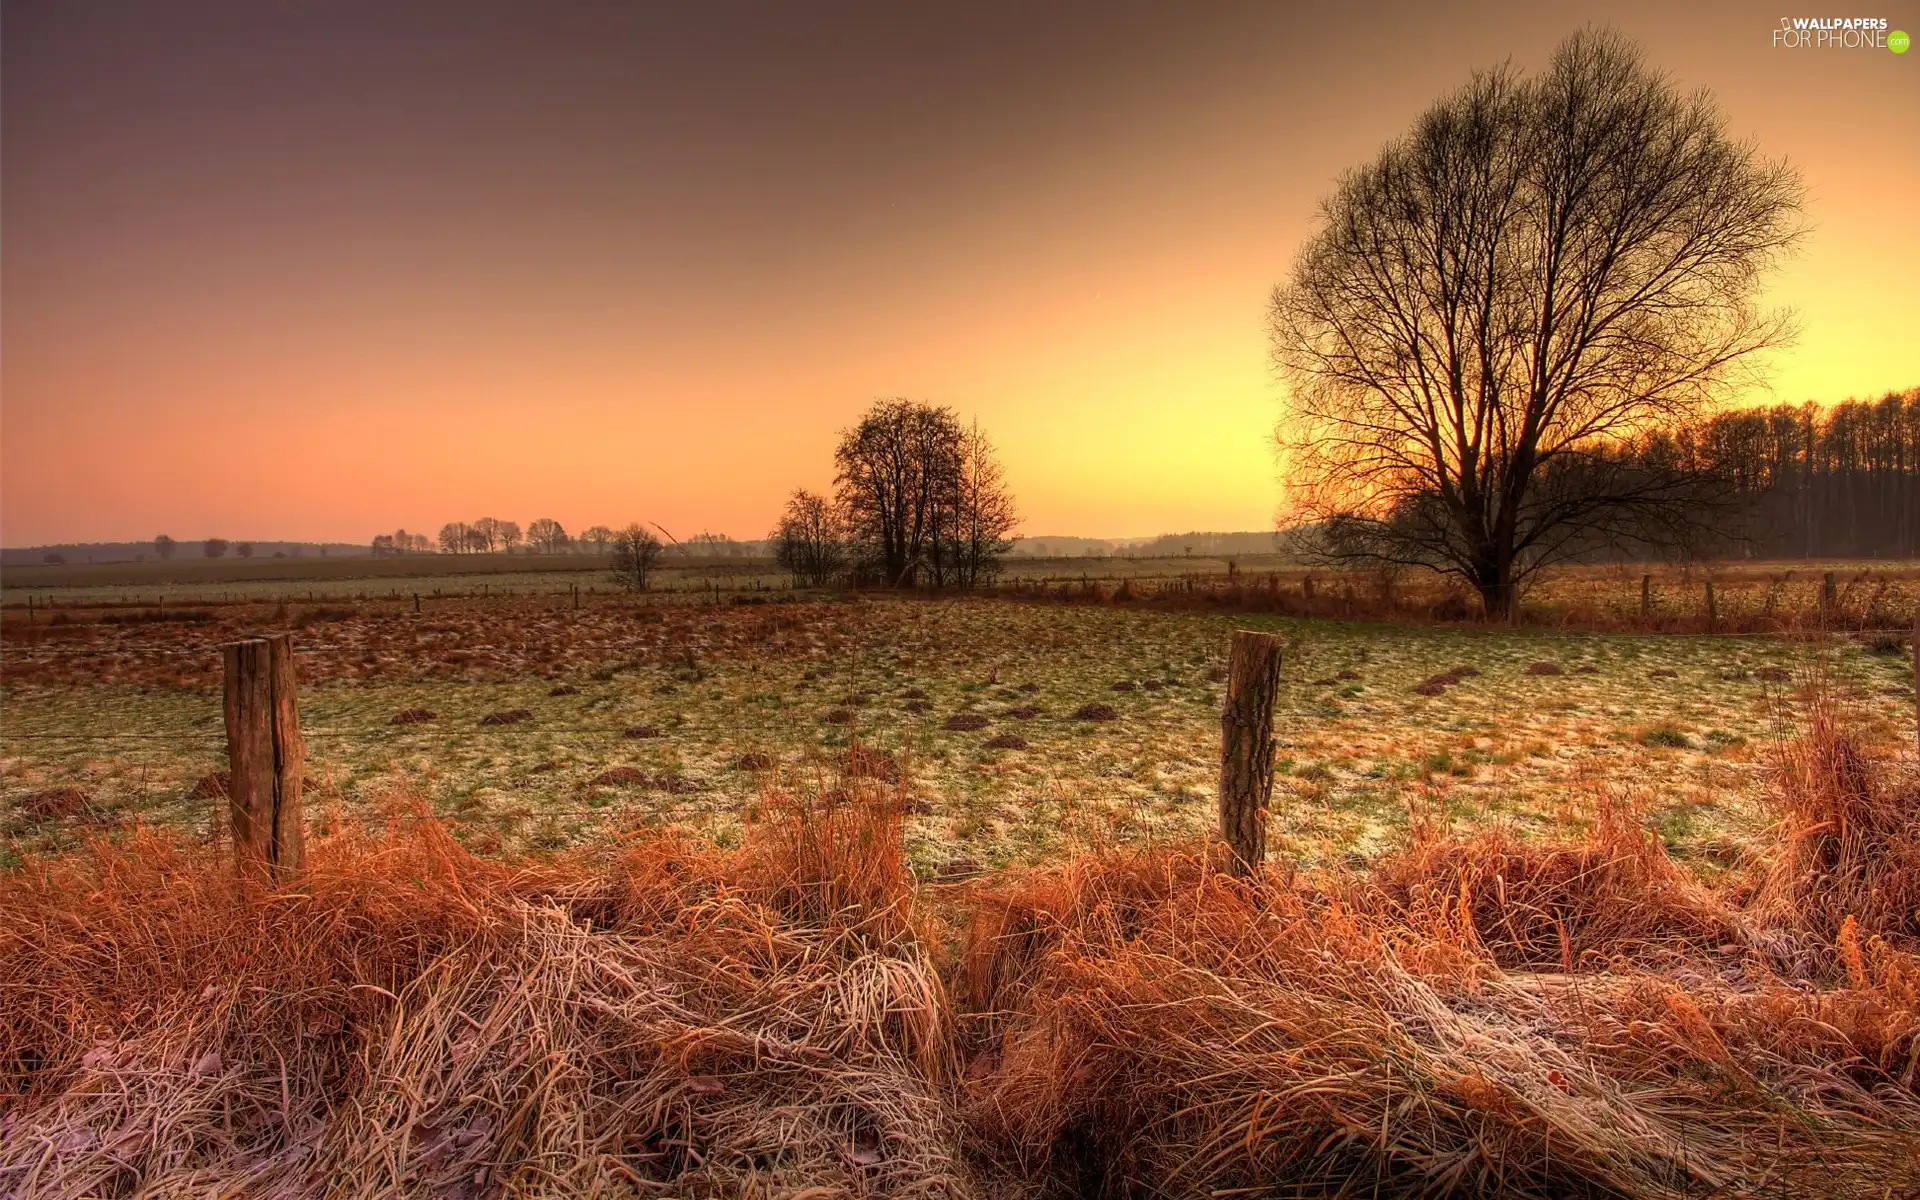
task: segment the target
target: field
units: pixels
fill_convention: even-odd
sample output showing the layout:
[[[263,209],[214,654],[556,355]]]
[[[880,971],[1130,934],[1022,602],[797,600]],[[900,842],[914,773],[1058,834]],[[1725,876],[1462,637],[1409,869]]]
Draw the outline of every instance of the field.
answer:
[[[1880,1198],[1920,1189],[1920,831],[1911,658],[1889,622],[1909,618],[1910,572],[1722,572],[1714,609],[1688,608],[1697,580],[1664,572],[1650,613],[1630,572],[1568,574],[1519,625],[1441,620],[1444,594],[1367,593],[1368,580],[1243,574],[1236,571],[1025,577],[992,596],[934,599],[693,588],[639,599],[548,588],[385,592],[134,605],[67,594],[53,611],[9,604],[0,661],[0,1194],[754,1197],[1354,1194],[1625,1198],[1756,1195]],[[235,880],[225,832],[220,645],[254,632],[292,629],[308,758],[309,868],[291,888]],[[1213,827],[1225,651],[1235,628],[1271,629],[1286,640],[1269,863],[1252,885],[1226,876]]]
[[[1868,733],[1889,741],[1912,721],[1911,671],[1905,657],[1859,639],[1610,634],[1390,624],[1003,600],[816,599],[764,604],[449,598],[425,603],[217,607],[161,619],[9,627],[3,675],[4,842],[9,858],[64,846],[97,829],[149,823],[213,834],[222,806],[209,781],[223,765],[218,645],[254,629],[294,626],[316,810],[373,821],[396,786],[419,793],[476,850],[552,850],[642,828],[682,827],[729,845],[769,785],[806,774],[855,741],[885,757],[912,791],[908,852],[921,873],[1044,862],[1093,825],[1123,840],[1180,839],[1212,824],[1223,654],[1233,627],[1278,629],[1290,642],[1278,725],[1277,848],[1306,864],[1373,855],[1404,838],[1410,822],[1509,828],[1528,837],[1583,828],[1601,791],[1632,807],[1683,857],[1724,864],[1767,822],[1755,804],[1768,742],[1798,719],[1803,690],[1815,682],[1845,703]],[[85,793],[84,805],[32,799],[64,787]]]

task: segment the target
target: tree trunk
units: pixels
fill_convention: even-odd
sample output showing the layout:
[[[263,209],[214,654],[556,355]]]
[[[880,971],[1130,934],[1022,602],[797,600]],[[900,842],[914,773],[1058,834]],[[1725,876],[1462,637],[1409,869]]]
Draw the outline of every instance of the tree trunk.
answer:
[[[1232,637],[1227,692],[1222,711],[1222,759],[1219,793],[1221,835],[1231,850],[1230,870],[1241,877],[1257,874],[1265,858],[1266,824],[1273,783],[1273,715],[1282,662],[1282,642],[1277,635],[1237,630]]]

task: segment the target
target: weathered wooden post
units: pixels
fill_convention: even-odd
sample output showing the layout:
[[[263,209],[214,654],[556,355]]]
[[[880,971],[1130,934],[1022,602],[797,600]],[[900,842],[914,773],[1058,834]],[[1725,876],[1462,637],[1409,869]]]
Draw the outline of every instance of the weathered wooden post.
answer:
[[[1829,624],[1834,619],[1838,598],[1836,575],[1832,570],[1824,573],[1819,599],[1820,617],[1823,624]]]
[[[1652,612],[1652,598],[1651,581],[1652,577],[1650,573],[1643,573],[1641,582],[1640,601],[1640,615],[1643,620],[1651,618]]]
[[[421,610],[420,594],[416,591],[412,593],[413,606],[413,610],[417,615]]]
[[[305,749],[299,726],[293,654],[289,635],[282,634],[224,645],[225,685],[224,705],[230,764],[229,806],[237,864],[244,873],[260,873],[270,880],[283,881],[304,866],[302,789]]]
[[[1718,612],[1714,584],[1712,580],[1708,579],[1705,584],[1705,603],[1707,622],[1709,630],[1716,630],[1718,626]]]
[[[1241,630],[1232,635],[1227,690],[1222,713],[1222,760],[1219,789],[1220,833],[1231,849],[1230,871],[1237,876],[1256,875],[1265,859],[1267,812],[1272,790],[1274,750],[1273,717],[1282,663],[1282,641],[1277,635]]]

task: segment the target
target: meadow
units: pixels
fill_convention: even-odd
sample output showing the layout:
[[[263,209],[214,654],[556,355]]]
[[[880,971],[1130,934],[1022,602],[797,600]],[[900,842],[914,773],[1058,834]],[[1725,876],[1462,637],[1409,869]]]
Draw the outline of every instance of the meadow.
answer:
[[[5,812],[0,825],[9,857],[62,847],[97,829],[147,824],[216,833],[223,749],[218,645],[256,627],[294,627],[315,811],[378,821],[383,797],[404,784],[479,851],[558,849],[643,828],[682,828],[729,845],[767,787],[810,772],[857,742],[909,788],[908,853],[922,875],[1044,862],[1090,824],[1126,841],[1189,838],[1212,823],[1224,654],[1233,627],[1276,629],[1289,641],[1278,724],[1277,848],[1307,864],[1379,854],[1418,821],[1543,835],[1583,829],[1601,792],[1633,807],[1681,856],[1726,863],[1767,821],[1755,804],[1767,745],[1797,720],[1805,689],[1815,683],[1847,705],[1863,730],[1889,740],[1912,720],[1910,666],[1894,645],[1835,635],[1784,637],[1637,634],[1389,623],[1002,599],[785,598],[763,604],[456,597],[426,603],[214,607],[138,621],[108,609],[63,625],[12,626],[0,669]]]
[[[7,608],[0,665],[0,1193],[43,1195],[708,1196],[1438,1195],[1886,1197],[1920,1185],[1920,856],[1911,659],[1883,618],[1907,603],[1910,573],[1726,573],[1714,612],[1690,607],[1696,581],[1666,573],[1649,613],[1629,572],[1571,574],[1517,626],[1444,620],[1445,594],[1370,593],[1365,579],[1251,576],[1235,571],[1014,579],[999,595],[938,598],[694,590],[638,598],[546,592],[253,601]],[[273,628],[293,630],[308,758],[307,870],[283,888],[235,877],[225,825],[220,645]],[[1252,882],[1227,875],[1213,827],[1225,652],[1237,627],[1285,638],[1269,863]]]

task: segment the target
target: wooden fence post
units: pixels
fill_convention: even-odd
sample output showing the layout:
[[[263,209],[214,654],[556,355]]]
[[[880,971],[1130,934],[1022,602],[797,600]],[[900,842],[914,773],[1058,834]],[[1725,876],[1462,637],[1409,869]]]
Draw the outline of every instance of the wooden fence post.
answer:
[[[1920,749],[1920,609],[1916,609],[1912,643],[1914,670],[1916,732],[1916,745]]]
[[[1232,634],[1227,691],[1222,712],[1222,757],[1219,790],[1220,833],[1231,849],[1230,872],[1242,877],[1258,874],[1265,857],[1267,812],[1273,786],[1273,716],[1282,665],[1282,642],[1278,635],[1241,630]]]
[[[1823,624],[1831,623],[1835,615],[1838,597],[1836,576],[1833,571],[1824,572],[1821,588],[1819,604],[1820,608],[1820,617]]]
[[[1718,626],[1718,614],[1715,590],[1713,581],[1709,578],[1705,584],[1705,602],[1707,622],[1709,630],[1715,630]]]
[[[224,645],[225,685],[224,706],[230,764],[229,806],[237,863],[244,873],[261,873],[278,882],[298,872],[304,865],[302,790],[305,750],[299,726],[293,654],[289,635],[281,634]]]
[[[413,605],[413,611],[418,614],[421,610],[420,594],[416,591],[412,593]]]
[[[1652,616],[1652,598],[1651,581],[1652,577],[1650,573],[1643,573],[1641,583],[1640,606],[1640,614],[1643,620]]]

